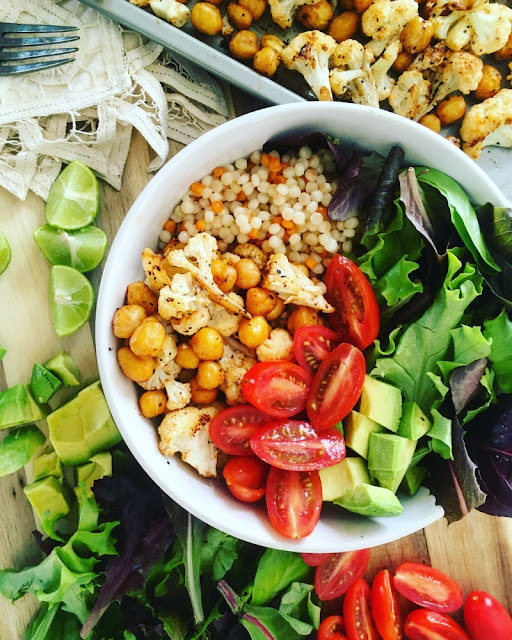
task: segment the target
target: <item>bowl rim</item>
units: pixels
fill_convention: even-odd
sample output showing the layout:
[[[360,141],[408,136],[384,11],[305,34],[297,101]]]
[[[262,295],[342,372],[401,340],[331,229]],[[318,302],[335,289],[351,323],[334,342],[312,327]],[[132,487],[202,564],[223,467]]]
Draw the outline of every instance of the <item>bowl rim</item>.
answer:
[[[229,523],[221,522],[208,511],[191,504],[160,476],[160,464],[155,465],[142,454],[137,443],[138,434],[133,432],[127,424],[126,411],[128,406],[125,400],[121,400],[111,377],[113,360],[117,361],[112,351],[112,335],[110,319],[106,320],[103,309],[112,309],[112,287],[115,272],[119,270],[119,258],[133,233],[132,227],[141,220],[141,212],[150,211],[155,197],[167,183],[174,169],[183,163],[193,162],[193,158],[205,147],[221,140],[228,133],[231,137],[247,129],[258,127],[270,117],[284,123],[298,118],[328,122],[333,115],[343,114],[346,119],[370,117],[383,124],[393,122],[401,127],[404,139],[409,134],[426,145],[434,144],[445,157],[452,158],[453,162],[468,168],[485,188],[494,204],[504,206],[508,201],[485,172],[472,160],[450,142],[423,126],[392,113],[370,107],[345,103],[296,103],[268,107],[240,116],[221,125],[202,135],[181,150],[160,169],[138,196],[127,213],[112,243],[105,263],[98,293],[95,318],[95,339],[99,374],[110,411],[129,449],[146,472],[165,493],[195,516],[212,526],[252,543],[275,548],[294,551],[325,552],[324,547],[309,544],[309,537],[299,540],[289,540],[267,528],[269,535],[264,541],[250,530],[241,533],[240,528]],[[345,551],[383,544],[403,537],[417,531],[443,517],[444,511],[441,506],[435,504],[435,499],[426,489],[418,494],[417,525],[413,522],[401,530],[398,536],[391,531],[348,543],[340,540],[340,547],[328,549],[332,551]],[[233,503],[229,508],[238,514],[246,512]],[[150,422],[141,417],[135,404],[131,408],[140,419]],[[416,496],[404,502],[408,504],[415,501]],[[180,460],[174,460],[180,465],[188,466]],[[174,204],[169,200],[169,212]],[[193,475],[199,477],[196,471],[192,469]],[[158,452],[163,461],[165,457]],[[280,128],[286,130],[286,124]],[[131,385],[135,384],[125,379]]]

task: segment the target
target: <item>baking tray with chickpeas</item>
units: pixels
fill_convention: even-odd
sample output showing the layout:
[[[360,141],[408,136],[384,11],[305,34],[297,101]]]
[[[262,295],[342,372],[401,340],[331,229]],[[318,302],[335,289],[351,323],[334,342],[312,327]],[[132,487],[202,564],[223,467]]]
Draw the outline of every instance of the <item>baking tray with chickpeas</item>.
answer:
[[[389,110],[420,123],[447,137],[476,161],[487,146],[512,147],[512,134],[509,130],[512,119],[512,10],[507,3],[494,0],[207,0],[81,0],[99,11],[186,57],[211,72],[270,103],[279,104],[305,100],[341,100]]]

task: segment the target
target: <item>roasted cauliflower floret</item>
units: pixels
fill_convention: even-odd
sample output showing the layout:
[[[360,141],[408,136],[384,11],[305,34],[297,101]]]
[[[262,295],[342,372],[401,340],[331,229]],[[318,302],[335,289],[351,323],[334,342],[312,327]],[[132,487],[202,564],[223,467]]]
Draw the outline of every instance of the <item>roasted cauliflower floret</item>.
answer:
[[[432,84],[430,80],[426,79],[418,69],[409,69],[400,75],[389,96],[389,103],[393,111],[397,114],[413,120],[418,120],[432,109],[431,100]]]
[[[336,47],[336,42],[333,38],[318,30],[314,30],[301,33],[293,39],[282,52],[282,59],[287,68],[300,72],[319,100],[332,101],[332,94],[329,81],[329,60]]]
[[[380,55],[392,40],[398,39],[400,33],[407,23],[415,17],[418,13],[418,3],[414,0],[375,0],[362,15],[361,22],[362,32],[372,40],[366,46],[373,51],[376,56]]]
[[[267,256],[260,248],[255,245],[251,243],[241,243],[234,248],[233,253],[241,259],[242,258],[250,259],[257,265],[260,270],[263,270],[267,260]]]
[[[389,44],[382,54],[371,66],[371,70],[376,87],[379,102],[388,99],[391,92],[395,84],[395,79],[387,75],[402,49],[402,44],[398,39]]]
[[[179,28],[184,26],[188,20],[191,12],[185,4],[178,2],[178,0],[150,0],[149,4],[153,12],[159,17],[169,22],[174,26]]]
[[[257,363],[257,358],[246,355],[241,350],[233,349],[225,343],[223,356],[218,361],[225,375],[225,378],[219,389],[225,393],[227,403],[232,406],[246,403],[241,384],[243,377],[248,370]]]
[[[260,361],[284,360],[295,361],[295,358],[293,348],[293,339],[289,332],[282,328],[274,328],[271,332],[268,339],[256,348],[256,353]]]
[[[467,52],[449,52],[444,60],[437,68],[432,81],[433,102],[433,106],[437,106],[446,96],[455,91],[459,91],[464,94],[468,94],[476,89],[482,77],[482,71],[483,63],[481,59]]]
[[[217,459],[218,451],[209,437],[209,424],[220,408],[213,406],[199,408],[190,406],[173,411],[167,414],[158,428],[159,440],[159,449],[164,456],[171,456],[180,451],[182,460],[194,467],[202,476],[214,479],[217,475]]]
[[[374,58],[373,53],[367,49],[360,43],[353,39],[348,39],[338,44],[333,53],[331,61],[334,67],[330,72],[330,84],[333,92],[340,97],[346,94],[354,103],[367,105],[378,108],[379,102],[376,83],[370,66]]]
[[[223,336],[230,336],[235,334],[238,330],[242,317],[240,313],[233,313],[217,303],[211,303],[208,310],[210,315],[210,319],[206,326],[214,328]],[[243,298],[234,292],[227,293],[227,295],[238,304],[243,306],[244,302]]]
[[[170,285],[170,278],[165,270],[163,260],[164,260],[163,256],[154,252],[151,249],[147,248],[142,252],[142,264],[148,284],[154,293],[158,293],[163,287]]]
[[[321,287],[313,282],[297,265],[292,264],[284,254],[280,253],[272,255],[267,263],[263,276],[262,287],[274,292],[283,299],[285,303],[293,303],[299,305],[307,306],[328,313],[334,312],[334,308],[326,300],[323,295]]]
[[[482,102],[471,107],[466,114],[462,122],[460,133],[463,143],[463,149],[470,157],[477,159],[486,146],[512,147],[512,89],[501,89],[496,95]]]
[[[292,25],[294,17],[301,6],[307,4],[313,4],[319,0],[267,0],[271,11],[272,20],[283,29],[288,29]]]
[[[209,298],[189,273],[179,274],[174,275],[170,284],[160,290],[158,302],[159,313],[165,320],[169,320],[176,331],[183,335],[192,335],[207,325],[211,318],[208,308],[211,303]]]

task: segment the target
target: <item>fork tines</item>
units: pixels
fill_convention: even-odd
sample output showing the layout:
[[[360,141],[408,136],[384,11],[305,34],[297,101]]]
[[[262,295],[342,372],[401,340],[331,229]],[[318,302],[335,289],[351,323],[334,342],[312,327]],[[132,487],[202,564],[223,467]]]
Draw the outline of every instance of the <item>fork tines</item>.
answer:
[[[77,47],[64,47],[52,48],[51,45],[71,42],[80,38],[75,35],[46,35],[51,34],[71,32],[76,30],[77,27],[53,25],[0,23],[0,75],[10,75],[17,74],[54,67],[71,62],[75,58],[62,58],[29,63],[14,64],[17,61],[29,59],[67,55],[77,51]],[[19,34],[45,34],[33,37],[20,37]],[[47,45],[51,48],[32,48]]]

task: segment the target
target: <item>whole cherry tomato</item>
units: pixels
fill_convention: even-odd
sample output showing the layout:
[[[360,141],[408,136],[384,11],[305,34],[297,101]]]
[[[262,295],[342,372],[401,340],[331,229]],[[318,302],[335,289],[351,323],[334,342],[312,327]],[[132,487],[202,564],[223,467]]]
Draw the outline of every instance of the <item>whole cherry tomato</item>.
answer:
[[[402,627],[401,616],[397,593],[394,587],[390,571],[385,569],[378,572],[373,581],[371,589],[371,609],[374,622],[383,640],[402,640]]]
[[[483,591],[474,591],[467,596],[464,607],[464,621],[472,640],[512,640],[512,618],[503,606],[491,595]]]
[[[432,610],[449,613],[458,609],[463,605],[463,596],[459,585],[450,577],[438,570],[423,564],[406,562],[400,565],[396,570],[393,580],[395,588],[406,598],[418,605]]]
[[[234,456],[229,459],[222,472],[229,490],[235,497],[244,502],[254,502],[260,499],[265,495],[267,478],[269,470],[269,466],[264,462],[255,456]]]

